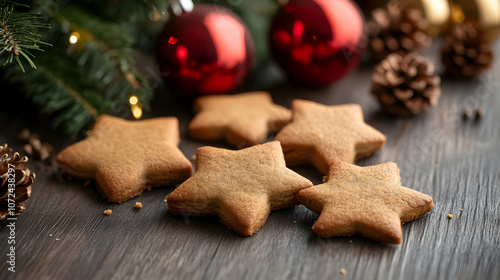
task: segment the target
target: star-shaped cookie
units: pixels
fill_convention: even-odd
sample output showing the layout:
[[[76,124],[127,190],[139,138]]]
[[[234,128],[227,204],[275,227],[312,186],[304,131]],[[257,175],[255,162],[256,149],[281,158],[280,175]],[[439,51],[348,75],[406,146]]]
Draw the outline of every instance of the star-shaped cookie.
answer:
[[[329,165],[335,161],[343,161],[352,163],[355,159],[366,157],[381,149],[385,145],[386,137],[374,128],[364,123],[361,107],[355,104],[328,106],[305,100],[293,100],[292,105],[293,121],[287,125],[276,135],[275,140],[279,140],[283,147],[286,161],[289,166],[305,164],[313,164],[322,175],[328,173]]]
[[[239,148],[243,148],[261,143],[267,138],[269,131],[277,131],[291,120],[291,112],[287,109],[281,106],[274,104],[270,95],[266,92],[249,92],[235,95],[207,96],[200,97],[195,100],[195,110],[197,113],[189,125],[189,134],[194,139],[209,141],[225,139],[229,143]]]
[[[101,115],[96,121],[89,137],[66,148],[57,155],[57,161],[62,172],[71,177],[86,180],[95,179],[102,195],[110,202],[120,203],[141,194],[144,190],[153,186],[161,186],[178,184],[190,177],[192,173],[192,166],[190,162],[177,147],[180,141],[177,117],[166,117],[137,121],[129,121],[106,115]]]
[[[396,164],[392,162],[366,167],[361,167],[343,162],[335,162],[331,167],[325,183],[300,191],[296,198],[308,208],[320,216],[311,229],[320,237],[347,236],[359,234],[377,241],[396,244],[401,243],[402,235],[401,225],[414,220],[432,210],[434,206],[432,198],[426,194],[401,186],[399,170]]]
[[[279,141],[271,142],[236,151],[210,147],[200,147],[196,153],[196,173],[166,197],[170,213],[181,215],[210,216],[217,215],[226,226],[243,236],[250,236],[257,232],[264,224],[271,210],[279,209],[297,205],[296,195],[300,190],[313,186],[310,181],[287,168]]]

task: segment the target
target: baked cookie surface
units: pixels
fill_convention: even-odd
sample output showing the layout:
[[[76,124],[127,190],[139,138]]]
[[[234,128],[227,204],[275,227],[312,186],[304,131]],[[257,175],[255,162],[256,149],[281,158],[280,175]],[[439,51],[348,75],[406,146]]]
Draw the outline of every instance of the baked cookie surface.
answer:
[[[225,139],[229,143],[239,148],[251,146],[261,143],[266,139],[270,131],[274,132],[278,130],[291,120],[291,112],[287,109],[281,106],[274,104],[269,93],[265,92],[250,92],[234,95],[224,95],[204,96],[196,99],[194,106],[197,113],[189,125],[189,134],[194,139],[209,141]]]
[[[432,210],[434,206],[433,201],[430,196],[408,188],[401,186],[399,170],[396,164],[391,162],[366,167],[362,167],[343,162],[335,162],[331,167],[329,173],[325,179],[325,183],[300,191],[297,198],[300,202],[319,216],[312,228],[319,237],[348,236],[359,234],[374,240],[387,243],[400,244],[402,239],[401,225],[414,220]]]
[[[180,141],[177,117],[166,117],[136,121],[129,121],[106,115],[101,115],[96,121],[90,135],[85,139],[70,146],[59,153],[56,159],[60,169],[67,176],[83,180],[95,180],[102,195],[110,202],[120,203],[141,194],[144,190],[153,186],[164,186],[178,184],[190,177],[192,173],[192,166],[190,162],[177,147]]]
[[[292,109],[293,117],[292,122],[287,125],[276,135],[275,139],[281,142],[288,166],[307,164],[312,164],[322,174],[327,174],[330,164],[336,161],[342,161],[352,163],[356,159],[366,157],[381,149],[385,145],[386,138],[381,132],[364,123],[361,107],[355,104],[328,106],[310,101],[296,99],[292,103]]]
[[[181,215],[206,216],[218,216],[223,224],[243,236],[250,236],[257,232],[264,224],[271,210],[279,209],[297,205],[296,195],[300,190],[313,186],[310,181],[287,168],[279,141],[271,142],[236,151],[210,147],[200,147],[196,153],[196,173],[166,197],[170,213]]]

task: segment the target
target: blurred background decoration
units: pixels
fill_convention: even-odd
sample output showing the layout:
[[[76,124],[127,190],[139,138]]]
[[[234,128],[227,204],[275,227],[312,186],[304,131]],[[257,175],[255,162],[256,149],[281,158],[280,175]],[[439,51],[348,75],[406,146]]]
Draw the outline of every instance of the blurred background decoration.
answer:
[[[471,22],[480,26],[486,34],[486,37],[491,41],[497,39],[500,34],[500,0],[453,0],[451,7],[451,18],[452,22],[456,23]]]
[[[183,97],[192,97],[209,94],[224,94],[233,92],[245,79],[247,74],[251,71],[254,59],[254,41],[247,26],[238,15],[223,6],[211,4],[200,4],[190,5],[179,10],[179,14],[168,21],[157,40],[157,58],[160,68],[160,72],[174,92]]]
[[[368,38],[364,35],[365,23],[361,11],[354,2],[347,0],[296,0],[290,1],[278,10],[273,19],[270,32],[270,46],[274,57],[290,79],[304,85],[316,87],[328,85],[340,79],[352,71],[358,64],[366,46]]]
[[[3,65],[0,69],[4,82],[13,84],[21,89],[25,96],[51,118],[55,127],[72,134],[76,134],[91,124],[98,115],[105,113],[117,116],[141,118],[144,111],[148,110],[155,94],[150,82],[136,67],[137,52],[155,53],[157,42],[162,39],[160,33],[168,21],[174,18],[175,5],[186,0],[114,0],[108,1],[90,0],[68,1],[45,0],[23,1],[19,4],[6,0],[0,0],[0,59]],[[289,20],[271,26],[271,20],[290,4],[303,4],[309,7],[330,1],[349,2],[345,0],[296,0],[284,1],[262,0],[197,0],[193,4],[209,3],[227,7],[239,16],[247,26],[254,43],[255,53],[251,70],[247,75],[251,79],[252,73],[266,67],[272,58],[271,49],[275,50],[274,56],[293,80],[297,80],[297,75],[306,75],[306,69],[292,71],[292,56],[282,58],[275,45],[271,48],[269,39],[272,28],[278,29],[279,24],[289,25],[299,21],[306,22],[296,14],[288,14]],[[500,0],[400,0],[405,6],[419,10],[423,21],[427,23],[426,34],[432,38],[449,31],[451,25],[471,21],[490,43],[499,36],[500,30]],[[350,3],[358,2],[367,22],[372,21],[373,9],[387,7],[388,0],[357,0]],[[353,50],[341,45],[338,50],[355,63],[362,54],[363,45],[359,45]],[[345,66],[336,73],[328,73],[332,77],[326,82],[310,84],[314,86],[326,85],[343,76],[353,68],[354,63]],[[460,63],[478,63],[478,59],[471,59],[457,50],[453,51]],[[335,18],[328,21],[331,29],[336,27],[331,23],[339,20],[334,11],[322,8],[322,13]],[[375,36],[365,29],[363,34],[353,39],[368,40]],[[484,48],[484,40],[480,44],[472,41],[470,55],[479,47]],[[339,21],[344,25],[352,25],[358,22],[351,17]],[[397,41],[406,42],[405,36],[390,34]],[[155,73],[159,65],[149,65]],[[309,33],[303,32],[304,36],[311,37]],[[191,36],[186,30],[184,36]]]

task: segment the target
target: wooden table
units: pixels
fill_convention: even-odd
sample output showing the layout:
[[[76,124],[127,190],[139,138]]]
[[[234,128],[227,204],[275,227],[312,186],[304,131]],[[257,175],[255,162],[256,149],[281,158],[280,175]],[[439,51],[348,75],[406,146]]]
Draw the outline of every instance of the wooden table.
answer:
[[[47,165],[31,160],[29,166],[37,175],[32,196],[27,203],[27,209],[16,223],[16,273],[7,272],[8,228],[0,224],[0,279],[500,279],[500,59],[496,58],[492,69],[477,79],[469,80],[442,79],[442,98],[437,107],[414,118],[392,118],[379,111],[377,103],[369,93],[372,65],[362,65],[355,72],[331,87],[313,90],[292,85],[286,81],[279,69],[274,65],[260,69],[248,90],[270,90],[276,103],[288,106],[294,98],[308,99],[326,104],[359,103],[363,108],[366,122],[387,135],[387,146],[375,155],[357,162],[362,166],[393,161],[400,166],[403,185],[433,196],[435,209],[418,220],[403,226],[403,241],[401,245],[386,245],[360,237],[318,239],[310,228],[318,216],[301,206],[271,213],[264,227],[255,236],[244,238],[227,229],[215,218],[178,217],[170,214],[164,200],[174,187],[156,188],[120,205],[106,203],[94,186],[84,187],[81,182],[71,182],[60,178],[55,163]],[[8,93],[1,91],[0,142],[6,142],[19,151],[23,145],[16,139],[19,132],[26,127],[40,134],[42,139],[53,144],[56,152],[82,138],[84,134],[71,138],[49,129],[48,119],[36,112],[36,108],[25,103],[17,91],[11,88]],[[197,147],[208,144],[227,148],[223,143],[204,143],[188,139],[186,128],[192,116],[189,104],[167,94],[164,84],[156,87],[157,95],[152,112],[144,117],[177,116],[180,120],[182,142],[179,146],[189,159],[193,156]],[[487,114],[480,120],[462,120],[461,114],[464,107],[473,109],[481,105]],[[311,167],[292,168],[316,184],[321,182],[321,176]],[[424,53],[437,63],[435,46]],[[103,216],[103,211],[109,208],[113,210],[112,216]],[[141,210],[133,209],[136,201],[144,205]],[[500,43],[494,48],[500,56]],[[339,272],[343,267],[347,271],[344,276]],[[145,63],[154,66],[153,59]],[[448,219],[446,214],[453,214],[453,219]]]

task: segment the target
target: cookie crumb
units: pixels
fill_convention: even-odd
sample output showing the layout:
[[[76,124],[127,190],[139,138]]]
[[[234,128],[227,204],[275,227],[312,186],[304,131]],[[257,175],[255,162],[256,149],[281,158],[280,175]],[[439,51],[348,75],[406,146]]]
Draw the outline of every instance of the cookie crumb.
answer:
[[[352,240],[348,240],[350,241],[348,242],[352,244]]]
[[[192,156],[191,159],[194,161],[196,161],[196,154]]]
[[[52,237],[52,234],[49,234],[49,237]]]
[[[105,215],[109,215],[108,216],[112,214],[112,210],[110,209],[106,209],[108,210],[105,210],[103,214]]]
[[[451,214],[449,214],[446,216],[450,219],[454,218],[453,217],[453,215]]]
[[[343,267],[341,270],[340,268],[340,273],[344,275],[346,274],[346,271]]]
[[[294,221],[294,223],[297,223],[297,221]]]
[[[476,108],[475,114],[475,118],[478,119],[484,118],[483,117],[485,113],[483,108],[481,107],[477,107],[479,108]]]
[[[462,113],[462,116],[464,120],[466,120],[470,118],[471,118],[472,114],[472,112],[468,109],[464,109]]]
[[[142,203],[140,202],[136,202],[135,204],[135,208],[138,209],[142,208]]]

